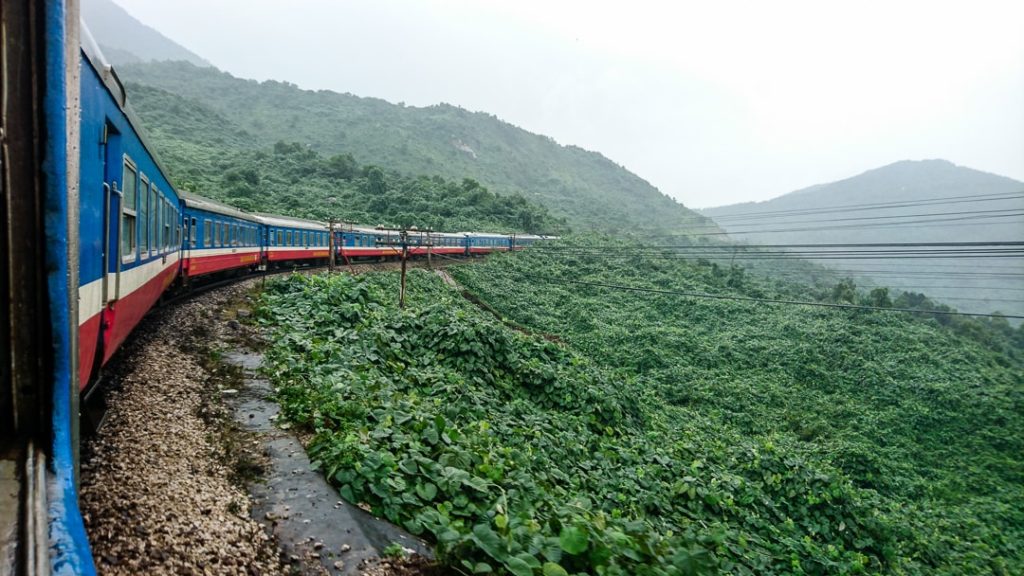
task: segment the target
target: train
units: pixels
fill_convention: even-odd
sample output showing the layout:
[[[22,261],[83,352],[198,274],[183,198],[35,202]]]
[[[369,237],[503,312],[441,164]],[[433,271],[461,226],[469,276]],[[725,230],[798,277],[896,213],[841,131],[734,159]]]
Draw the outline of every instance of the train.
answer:
[[[0,214],[5,225],[0,244],[6,258],[0,274],[0,289],[4,290],[0,406],[0,525],[14,527],[0,536],[0,574],[96,573],[77,501],[77,462],[80,404],[101,371],[148,312],[170,293],[185,291],[208,280],[279,268],[422,256],[470,256],[522,249],[548,237],[482,232],[443,232],[328,223],[282,215],[249,212],[176,188],[132,112],[124,85],[78,18],[75,0],[44,0],[34,3],[4,3],[0,11],[4,33],[2,163],[4,200]]]

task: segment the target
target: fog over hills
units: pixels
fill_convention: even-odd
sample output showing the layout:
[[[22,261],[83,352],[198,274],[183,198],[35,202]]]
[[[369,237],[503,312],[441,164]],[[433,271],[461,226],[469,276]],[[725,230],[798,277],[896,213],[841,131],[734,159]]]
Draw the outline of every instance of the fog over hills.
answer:
[[[156,51],[153,46],[165,46],[166,38],[134,21],[138,34],[114,40],[128,15],[107,0],[100,0],[105,10],[92,10],[84,15],[98,42],[139,56],[134,60],[121,54],[118,74],[128,85],[129,98],[139,109],[154,108],[143,100],[157,93],[131,88],[143,84],[177,96],[219,116],[248,136],[240,142],[243,147],[258,148],[271,146],[278,141],[300,142],[325,155],[349,153],[361,164],[374,164],[405,174],[475,179],[497,194],[519,194],[548,208],[554,216],[564,217],[575,230],[592,229],[614,232],[680,233],[709,225],[708,221],[667,196],[643,179],[597,152],[558,143],[547,136],[531,133],[490,115],[445,104],[413,108],[379,99],[326,91],[303,90],[288,82],[246,80],[208,66],[196,66],[193,58],[155,58],[156,53],[172,55],[176,50]],[[141,114],[144,123],[153,121],[152,115]]]
[[[944,160],[899,161],[841,181],[805,188],[765,202],[745,203],[702,210],[737,240],[757,244],[883,243],[912,242],[980,242],[1021,241],[1024,230],[1024,182],[956,165]],[[889,286],[928,294],[965,311],[1023,314],[1024,258],[950,257],[912,260],[868,259],[820,262],[861,279],[860,285]]]
[[[209,62],[163,35],[155,29],[139,21],[111,0],[81,0],[81,15],[90,31],[101,47],[107,60],[115,65],[131,62],[160,61],[186,61],[198,66],[212,66]]]

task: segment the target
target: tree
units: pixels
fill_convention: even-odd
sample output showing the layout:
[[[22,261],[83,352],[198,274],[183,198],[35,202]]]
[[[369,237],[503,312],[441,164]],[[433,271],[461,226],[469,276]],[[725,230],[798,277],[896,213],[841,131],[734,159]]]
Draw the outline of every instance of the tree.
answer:
[[[377,196],[383,195],[387,189],[383,170],[376,166],[370,166],[365,169],[366,179],[366,192],[372,195]]]
[[[856,286],[854,282],[851,278],[845,278],[835,285],[832,291],[832,300],[835,302],[839,302],[854,303],[856,300]]]
[[[869,294],[867,301],[868,305],[887,308],[892,307],[892,301],[889,295],[889,291],[887,287],[874,288]]]

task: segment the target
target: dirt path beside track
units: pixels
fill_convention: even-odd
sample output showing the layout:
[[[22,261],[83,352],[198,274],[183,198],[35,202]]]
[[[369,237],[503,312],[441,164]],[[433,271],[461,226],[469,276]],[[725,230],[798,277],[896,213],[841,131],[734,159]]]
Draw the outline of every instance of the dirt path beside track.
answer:
[[[108,409],[103,427],[82,446],[81,506],[99,574],[320,574],[340,572],[316,559],[317,554],[295,555],[295,543],[277,542],[270,534],[276,525],[256,513],[247,484],[263,482],[272,468],[266,436],[245,429],[234,421],[233,405],[242,385],[239,369],[220,362],[223,354],[253,340],[255,333],[240,316],[246,315],[252,290],[261,280],[253,279],[209,292],[150,314],[105,372]],[[418,556],[406,562],[382,560],[359,564],[366,574],[385,576],[436,573]],[[356,267],[359,272],[395,269],[396,263]],[[336,497],[324,505],[334,508]]]

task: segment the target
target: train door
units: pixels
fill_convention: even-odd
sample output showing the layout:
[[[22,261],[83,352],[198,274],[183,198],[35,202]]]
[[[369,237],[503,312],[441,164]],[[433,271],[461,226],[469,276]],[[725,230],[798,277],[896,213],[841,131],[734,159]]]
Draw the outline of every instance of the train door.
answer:
[[[121,185],[122,179],[121,168],[122,164],[120,151],[121,147],[120,134],[109,122],[104,129],[104,135],[101,146],[103,162],[103,183],[104,195],[103,228],[104,232],[102,258],[102,302],[104,310],[113,302],[119,298],[119,287],[121,264],[120,240],[121,236]],[[101,330],[106,326],[105,321],[101,326]]]

